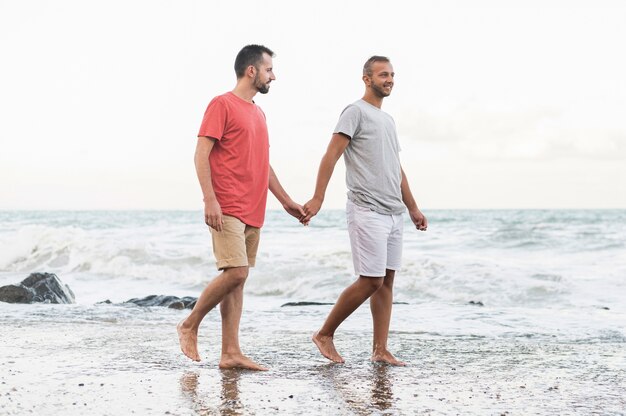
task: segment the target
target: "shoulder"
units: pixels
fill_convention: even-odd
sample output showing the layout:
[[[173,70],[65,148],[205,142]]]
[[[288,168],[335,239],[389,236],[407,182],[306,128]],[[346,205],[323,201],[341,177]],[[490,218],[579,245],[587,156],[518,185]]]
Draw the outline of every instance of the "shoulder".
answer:
[[[228,106],[229,102],[231,101],[228,93],[223,94],[219,95],[216,96],[210,101],[209,106],[215,105],[220,106]]]
[[[360,117],[362,113],[362,109],[358,102],[358,101],[348,105],[342,110],[341,115],[342,116],[355,116]]]

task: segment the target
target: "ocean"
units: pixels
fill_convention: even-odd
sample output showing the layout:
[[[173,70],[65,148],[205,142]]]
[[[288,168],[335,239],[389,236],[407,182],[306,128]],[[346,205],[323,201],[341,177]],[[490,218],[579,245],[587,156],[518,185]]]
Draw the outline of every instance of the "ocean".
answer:
[[[400,358],[409,361],[413,378],[394,378],[396,389],[388,406],[381,410],[371,398],[360,400],[356,390],[334,397],[339,414],[451,414],[541,413],[582,414],[625,414],[626,384],[626,210],[427,210],[428,232],[418,232],[406,218],[402,267],[396,274],[390,348]],[[0,213],[0,286],[19,282],[33,272],[53,272],[76,293],[76,305],[0,305],[3,360],[0,364],[24,375],[31,374],[27,361],[33,356],[17,354],[11,340],[46,343],[29,332],[17,336],[17,328],[30,325],[45,332],[58,325],[61,331],[80,327],[99,349],[120,342],[116,324],[132,328],[171,328],[187,312],[158,308],[115,305],[132,298],[154,295],[196,296],[216,273],[209,234],[200,211],[4,211]],[[257,259],[246,284],[241,342],[266,352],[256,359],[273,364],[285,378],[298,362],[284,363],[264,336],[277,330],[291,342],[275,341],[288,352],[291,346],[306,350],[306,364],[323,363],[308,340],[329,311],[329,306],[280,307],[287,302],[333,302],[354,279],[344,210],[325,210],[306,228],[282,211],[268,211]],[[372,320],[365,304],[337,332],[337,346],[348,350],[343,356],[367,362]],[[251,400],[225,405],[219,398],[189,405],[189,395],[183,391],[176,400],[187,400],[178,414],[211,414],[229,406],[264,415],[260,402]],[[164,357],[159,365],[173,373],[182,365],[175,342],[152,333],[154,349]],[[503,398],[468,399],[452,388],[469,382],[480,376]],[[219,337],[219,314],[211,312],[201,330],[206,332],[205,354],[215,365],[219,348],[212,336]],[[520,396],[520,381],[511,381],[512,363],[520,363],[535,380],[545,380],[531,396],[532,385]],[[467,372],[439,380],[439,389],[450,388],[444,399],[433,398],[434,379],[464,363]],[[124,368],[143,368],[147,359],[140,350],[134,360],[129,345]],[[205,380],[219,380],[212,366],[191,374],[192,379],[205,371]],[[371,369],[356,365],[351,370],[369,381]],[[549,387],[560,399],[538,401]],[[283,406],[287,414],[306,414],[304,408]],[[117,374],[107,365],[93,377]],[[300,387],[309,391],[317,375],[306,372],[311,382]],[[49,355],[61,354],[62,348],[47,345]],[[491,356],[493,361],[474,368],[471,364]],[[7,405],[10,415],[28,408]],[[344,373],[328,376],[340,380],[350,378]],[[5,383],[12,380],[8,375],[0,377]],[[567,381],[578,388],[567,390]],[[109,299],[114,305],[98,304]],[[88,330],[84,323],[97,325]]]

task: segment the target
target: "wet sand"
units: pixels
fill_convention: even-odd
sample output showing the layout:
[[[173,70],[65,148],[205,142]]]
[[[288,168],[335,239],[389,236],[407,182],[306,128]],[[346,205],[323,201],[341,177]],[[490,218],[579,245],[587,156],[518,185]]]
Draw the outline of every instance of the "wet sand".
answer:
[[[346,360],[344,365],[331,364],[321,357],[310,340],[309,324],[321,321],[327,311],[322,307],[301,312],[280,310],[266,316],[243,318],[241,340],[245,353],[271,369],[267,372],[218,369],[219,349],[219,322],[216,313],[210,313],[200,332],[200,348],[203,362],[194,363],[184,358],[178,348],[175,325],[186,312],[155,309],[106,306],[18,305],[2,304],[0,310],[0,414],[15,415],[31,414],[148,415],[273,415],[384,415],[587,414],[617,415],[626,413],[626,343],[622,340],[562,342],[547,338],[463,336],[446,337],[428,333],[397,331],[391,333],[390,349],[409,364],[404,369],[369,363],[371,330],[357,323],[341,331],[335,344]],[[295,314],[306,314],[301,325],[281,325],[281,321],[291,320]]]

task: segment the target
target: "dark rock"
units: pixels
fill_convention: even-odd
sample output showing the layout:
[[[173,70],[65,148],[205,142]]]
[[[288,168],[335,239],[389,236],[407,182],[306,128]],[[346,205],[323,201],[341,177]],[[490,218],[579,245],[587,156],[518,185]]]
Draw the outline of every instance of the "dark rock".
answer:
[[[470,301],[469,300],[468,304],[478,306],[484,306],[483,302],[481,301],[472,301],[474,300]]]
[[[98,304],[112,304],[112,303],[108,298],[107,300],[95,303]]]
[[[31,303],[34,297],[34,293],[29,289],[23,286],[19,285],[9,285],[0,287],[0,301],[10,303]]]
[[[195,305],[197,301],[197,298],[195,297],[186,296],[180,299],[185,304],[185,308],[190,309],[192,309]]]
[[[288,302],[284,304],[281,305],[281,307],[290,306],[306,306],[327,305],[334,305],[334,303],[320,302],[301,301],[299,302]],[[393,304],[409,304],[406,302],[393,302]]]
[[[281,306],[281,307],[290,306],[305,306],[324,305],[333,305],[334,303],[314,302],[302,301],[300,302],[289,302],[282,305]]]
[[[133,298],[123,303],[131,303],[136,305],[145,307],[160,306],[175,309],[192,309],[198,298],[186,296],[188,297],[179,298],[175,296],[157,295],[151,295],[143,298]]]
[[[185,304],[181,301],[177,301],[168,305],[168,308],[173,309],[181,310],[185,308]]]
[[[12,303],[31,303],[38,302],[60,304],[69,304],[75,302],[75,296],[69,287],[61,282],[59,278],[54,274],[50,273],[32,273],[18,285],[11,285],[0,287],[0,301]]]
[[[49,273],[33,273],[21,283],[24,286],[32,289],[35,293],[35,302],[40,302],[61,303],[67,304],[76,302],[74,294],[68,286],[63,284],[55,274]]]

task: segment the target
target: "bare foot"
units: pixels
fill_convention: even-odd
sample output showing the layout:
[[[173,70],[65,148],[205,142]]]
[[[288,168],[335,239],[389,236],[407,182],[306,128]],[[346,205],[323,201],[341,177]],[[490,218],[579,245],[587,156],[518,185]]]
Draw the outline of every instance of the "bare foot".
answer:
[[[379,351],[373,353],[371,358],[372,362],[386,364],[396,366],[405,366],[407,364],[397,359],[387,350]]]
[[[197,332],[191,329],[183,328],[183,320],[177,326],[177,331],[179,339],[181,350],[186,356],[194,361],[200,361],[200,357],[197,348]]]
[[[258,371],[267,371],[268,369],[256,363],[247,357],[242,354],[222,354],[219,366],[220,369],[227,369],[238,368],[251,370]]]
[[[321,354],[325,357],[334,362],[339,363],[344,363],[345,361],[339,354],[336,350],[333,341],[333,337],[329,336],[322,336],[317,332],[312,336],[312,340],[318,348]]]

